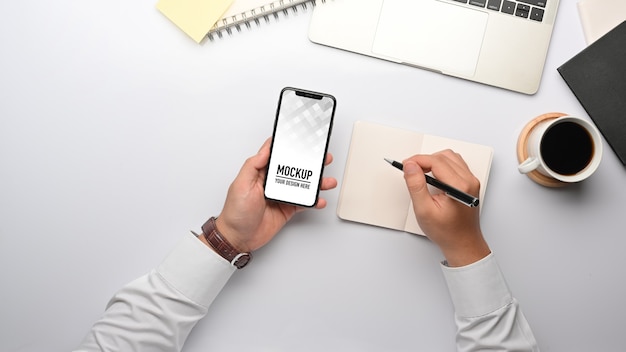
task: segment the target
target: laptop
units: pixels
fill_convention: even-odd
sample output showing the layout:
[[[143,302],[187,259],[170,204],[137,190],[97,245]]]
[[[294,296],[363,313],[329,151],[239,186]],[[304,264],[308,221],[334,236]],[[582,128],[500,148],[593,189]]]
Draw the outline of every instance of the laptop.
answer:
[[[535,94],[539,87],[557,11],[559,0],[333,0],[314,8],[309,30],[309,38],[312,42],[449,75],[526,94]]]

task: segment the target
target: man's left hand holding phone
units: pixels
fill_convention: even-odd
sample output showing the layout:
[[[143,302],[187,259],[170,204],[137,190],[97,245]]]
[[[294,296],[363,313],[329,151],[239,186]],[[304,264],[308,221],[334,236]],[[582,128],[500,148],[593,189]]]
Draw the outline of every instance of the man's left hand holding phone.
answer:
[[[312,207],[317,205],[328,146],[330,138],[336,105],[336,100],[332,95],[287,87],[281,91],[274,125],[270,156],[265,183],[265,197],[270,200],[277,201],[304,207]]]
[[[236,178],[230,186],[223,209],[216,221],[216,227],[238,252],[250,252],[260,248],[270,241],[276,234],[296,213],[308,207],[323,208],[328,204],[325,199],[319,197],[319,191],[333,189],[338,185],[335,178],[322,176],[324,166],[330,164],[334,158],[327,151],[335,112],[336,100],[331,95],[287,87],[281,91],[274,125],[273,137],[265,142],[256,155],[247,159]]]

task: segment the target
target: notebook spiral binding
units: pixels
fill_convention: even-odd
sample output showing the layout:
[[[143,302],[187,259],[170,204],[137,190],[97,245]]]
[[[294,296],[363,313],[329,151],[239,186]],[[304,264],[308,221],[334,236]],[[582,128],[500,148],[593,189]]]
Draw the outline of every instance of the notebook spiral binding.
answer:
[[[220,19],[211,29],[206,35],[212,42],[216,38],[222,38],[225,31],[228,35],[233,35],[233,28],[239,33],[242,29],[242,25],[250,30],[253,21],[257,26],[261,24],[262,19],[268,24],[272,15],[276,21],[279,17],[281,11],[286,17],[291,9],[294,14],[298,12],[298,8],[304,11],[308,10],[308,4],[315,7],[318,2],[324,3],[328,0],[278,0],[245,12],[225,18]]]

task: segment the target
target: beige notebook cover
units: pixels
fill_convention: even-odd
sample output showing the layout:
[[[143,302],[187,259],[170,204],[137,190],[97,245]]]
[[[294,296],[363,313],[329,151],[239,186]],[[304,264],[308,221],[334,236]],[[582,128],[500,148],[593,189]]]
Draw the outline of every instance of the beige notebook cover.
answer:
[[[480,180],[481,186],[479,197],[482,209],[490,169],[493,157],[492,147],[390,127],[363,121],[359,121],[354,124],[350,146],[338,202],[337,215],[342,219],[423,235],[414,215],[411,202],[402,173],[383,159],[388,158],[401,161],[415,154],[429,154],[449,148],[462,155],[474,175]],[[433,188],[432,192],[439,191]]]
[[[585,38],[587,45],[591,44],[621,23],[626,19],[626,0],[580,0],[577,4],[579,14]]]

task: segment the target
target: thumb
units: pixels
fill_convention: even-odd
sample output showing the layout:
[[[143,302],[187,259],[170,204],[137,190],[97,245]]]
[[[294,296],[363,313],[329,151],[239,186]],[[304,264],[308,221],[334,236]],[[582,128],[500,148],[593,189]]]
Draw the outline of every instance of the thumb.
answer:
[[[261,170],[266,168],[269,161],[270,153],[270,145],[271,139],[268,139],[259,150],[256,154],[249,159],[250,164],[257,170]]]
[[[404,176],[407,187],[414,204],[422,204],[426,202],[432,202],[432,198],[427,186],[424,173],[420,166],[415,161],[404,161],[403,166]]]
[[[259,177],[263,175],[268,163],[269,159],[269,144],[266,140],[266,142],[256,154],[248,158],[244,163],[240,170],[239,174],[237,178],[238,179],[245,184],[255,183]]]

